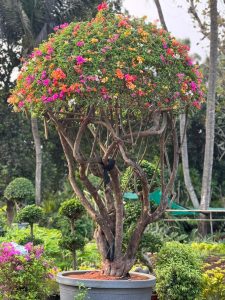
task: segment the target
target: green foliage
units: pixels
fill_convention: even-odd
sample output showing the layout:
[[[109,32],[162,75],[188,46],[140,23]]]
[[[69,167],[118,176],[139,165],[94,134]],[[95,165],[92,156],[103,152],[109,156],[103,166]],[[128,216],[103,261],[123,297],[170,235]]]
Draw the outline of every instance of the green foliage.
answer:
[[[192,245],[191,246],[194,251],[198,251],[204,257],[206,257],[212,255],[221,255],[225,256],[225,243],[208,243],[204,242],[196,243],[198,242],[194,242],[190,244]]]
[[[0,247],[0,257],[3,259],[0,259],[0,299],[15,300],[41,300],[46,299],[46,297],[50,292],[49,288],[48,283],[52,277],[51,272],[53,266],[52,262],[45,259],[43,255],[43,247],[34,247],[28,243],[22,251],[17,249],[13,244],[9,243],[3,243]]]
[[[96,242],[92,241],[88,243],[87,243],[82,250],[83,251],[78,250],[77,253],[78,253],[78,257],[77,260],[80,267],[79,268],[83,270],[98,269],[101,267],[101,261],[99,252],[97,248]]]
[[[224,267],[225,263],[225,259],[219,259],[221,260],[217,260],[214,266],[209,264],[205,264],[205,269],[206,269],[203,275],[204,284],[203,286],[203,290],[201,295],[201,299],[206,300],[220,300],[225,299],[225,271]]]
[[[203,283],[202,278],[202,264],[198,254],[192,251],[192,249],[189,245],[183,244],[176,242],[169,242],[164,245],[160,251],[157,257],[156,266],[156,275],[157,279],[156,286],[156,290],[161,300],[192,300],[198,298],[201,292]]]
[[[145,173],[149,184],[151,183],[152,184],[151,189],[151,191],[155,190],[156,188],[160,186],[160,171],[156,163],[147,161],[148,160],[144,160],[140,162],[140,166]],[[123,174],[121,178],[121,186],[124,192],[129,191],[135,192],[136,190],[137,192],[142,190],[140,179],[136,176],[135,175],[131,167],[128,167]]]
[[[84,246],[85,242],[84,237],[78,234],[68,234],[67,236],[63,236],[59,243],[59,246],[63,249],[70,250],[68,251],[74,252],[78,249],[82,249]]]
[[[65,269],[69,268],[70,262],[67,261],[69,255],[69,251],[63,251],[59,246],[59,241],[61,240],[62,236],[61,232],[59,230],[55,229],[50,229],[42,227],[36,225],[34,226],[35,234],[35,239],[39,239],[43,241],[43,243],[45,251],[45,255],[49,258],[55,259],[54,260],[56,265],[61,268]],[[30,232],[29,228],[21,229],[16,228],[18,227],[13,227],[7,231],[4,237],[0,237],[0,242],[9,242],[13,241],[19,244],[29,237],[30,236]]]
[[[74,300],[87,300],[91,298],[88,295],[88,288],[83,284],[81,284],[77,287],[79,288],[79,292],[74,298]]]
[[[45,242],[42,239],[30,236],[30,235],[27,236],[19,240],[19,244],[22,245],[26,245],[27,243],[32,242],[32,243],[34,246],[41,245]]]
[[[39,222],[43,217],[43,209],[35,205],[27,205],[27,206],[20,210],[17,215],[17,220],[20,222],[26,222],[30,224],[33,224]]]
[[[31,181],[30,180],[25,178],[19,177],[10,182],[8,186],[6,188],[4,192],[4,197],[8,199],[9,200],[14,200],[23,202],[27,202],[26,203],[34,199],[34,187]]]
[[[60,208],[59,211],[60,214],[66,217],[70,220],[76,220],[85,212],[84,208],[80,202],[77,198],[73,198],[73,199],[66,200],[66,201],[62,203]]]

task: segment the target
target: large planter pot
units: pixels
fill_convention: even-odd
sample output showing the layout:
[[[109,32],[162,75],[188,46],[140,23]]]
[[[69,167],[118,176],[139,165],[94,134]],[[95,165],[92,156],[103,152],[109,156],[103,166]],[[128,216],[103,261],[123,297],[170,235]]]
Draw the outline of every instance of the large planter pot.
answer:
[[[155,285],[155,277],[147,274],[142,275],[147,279],[141,280],[104,280],[82,279],[78,279],[67,277],[70,275],[83,274],[90,271],[65,271],[67,272],[62,272],[57,275],[57,282],[59,283],[60,291],[60,300],[74,300],[79,293],[79,286],[85,286],[87,289],[87,295],[86,299],[95,300],[151,300],[152,290]],[[133,272],[132,274],[140,276],[140,273]]]

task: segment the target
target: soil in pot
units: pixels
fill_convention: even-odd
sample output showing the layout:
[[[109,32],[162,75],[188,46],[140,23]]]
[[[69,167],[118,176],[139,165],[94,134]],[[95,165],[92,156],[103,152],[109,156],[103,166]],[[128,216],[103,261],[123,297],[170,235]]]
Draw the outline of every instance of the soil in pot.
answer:
[[[80,280],[83,279],[101,280],[148,280],[148,277],[144,276],[143,274],[141,275],[132,274],[128,277],[130,278],[121,279],[120,277],[113,276],[109,276],[102,274],[98,271],[92,271],[94,272],[90,272],[81,274],[71,274],[67,275],[67,277]]]

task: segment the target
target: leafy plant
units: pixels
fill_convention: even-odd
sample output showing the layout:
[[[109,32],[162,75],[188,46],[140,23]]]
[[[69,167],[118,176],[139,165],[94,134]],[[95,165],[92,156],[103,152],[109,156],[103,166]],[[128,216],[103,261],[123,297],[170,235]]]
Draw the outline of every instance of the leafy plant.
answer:
[[[77,287],[79,288],[79,292],[74,298],[74,300],[87,300],[91,298],[88,296],[88,288],[84,286],[86,285],[81,284]]]
[[[63,235],[62,239],[60,242],[60,246],[70,251],[72,255],[73,261],[73,266],[75,270],[77,266],[77,262],[76,251],[84,247],[85,239],[85,237],[80,234],[79,233],[76,229],[75,225],[79,218],[83,215],[85,211],[79,200],[77,198],[73,198],[73,199],[66,200],[66,201],[62,203],[58,213],[62,216],[64,216],[69,220],[70,224],[70,233],[65,235]]]
[[[207,263],[204,265],[203,284],[203,290],[201,295],[201,299],[206,300],[220,300],[225,299],[225,268],[224,270],[225,263],[225,259],[219,259],[219,258],[213,263]]]
[[[17,201],[22,202],[25,204],[29,203],[34,200],[34,187],[31,181],[30,180],[25,178],[19,177],[10,182],[8,186],[6,188],[4,192],[4,197],[9,200],[13,200]]]
[[[192,249],[189,245],[185,244],[181,244],[177,242],[169,242],[164,245],[161,249],[157,257],[156,266],[156,275],[157,279],[156,286],[156,290],[161,300],[191,300],[196,299],[200,295],[202,288],[203,284],[202,273],[202,261],[201,261],[198,253],[192,251]]]
[[[34,238],[34,233],[33,229],[34,227],[34,223],[36,223],[40,221],[43,217],[43,209],[35,205],[29,205],[20,210],[17,216],[17,220],[20,222],[25,222],[29,223],[30,227],[30,234],[32,241]]]
[[[46,260],[43,256],[43,247],[33,247],[31,242],[22,247],[11,243],[2,243],[0,246],[0,287],[1,285],[0,294],[0,299],[17,300],[43,300],[49,294],[48,281],[52,278],[51,271],[53,267],[52,262]]]

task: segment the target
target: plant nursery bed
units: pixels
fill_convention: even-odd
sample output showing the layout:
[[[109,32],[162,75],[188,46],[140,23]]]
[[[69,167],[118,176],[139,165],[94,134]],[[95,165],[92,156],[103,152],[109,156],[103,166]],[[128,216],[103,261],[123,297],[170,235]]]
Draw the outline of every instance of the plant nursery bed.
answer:
[[[150,279],[146,276],[142,274],[142,275],[131,274],[129,278],[125,279],[124,278],[122,279],[120,277],[112,276],[108,276],[103,274],[102,275],[100,271],[95,271],[91,272],[78,274],[70,274],[66,276],[71,278],[78,279],[82,279],[97,280],[146,280]]]

